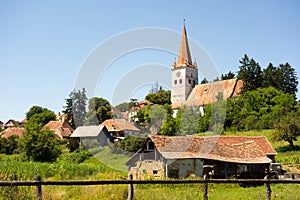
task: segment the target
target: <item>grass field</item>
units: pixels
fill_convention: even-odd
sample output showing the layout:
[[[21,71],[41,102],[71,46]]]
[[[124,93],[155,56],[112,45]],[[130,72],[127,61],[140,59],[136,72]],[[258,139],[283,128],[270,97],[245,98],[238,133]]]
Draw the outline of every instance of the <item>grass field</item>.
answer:
[[[10,156],[4,155],[0,155],[0,180],[34,180],[36,175],[40,175],[43,180],[90,180],[119,179],[127,175],[127,167],[125,163],[131,155],[117,154],[112,154],[108,148],[104,148],[93,157],[89,158],[82,163],[78,164],[64,162],[50,163],[24,162],[21,155],[14,155]],[[114,200],[123,199],[127,199],[127,185],[107,185],[105,186],[42,186],[43,199],[49,200],[56,199],[64,200],[75,199],[91,200],[96,199],[109,199]],[[141,200],[156,199],[160,200],[169,199],[175,200],[202,199],[203,193],[203,186],[198,184],[183,184],[179,185],[134,185],[135,199]],[[265,199],[265,190],[264,186],[243,188],[236,184],[209,184],[208,191],[209,199],[237,199],[241,200],[252,199]],[[300,170],[300,151],[287,151],[289,145],[285,142],[276,142],[271,140],[272,130],[258,132],[256,131],[240,133],[226,132],[225,135],[265,135],[269,140],[278,153],[276,157],[278,161],[282,162],[290,171],[295,170]],[[36,199],[35,187],[0,187],[0,199],[22,200]],[[271,185],[272,191],[272,199],[300,199],[299,193],[300,189],[300,185],[284,184],[276,184]],[[300,146],[299,140],[294,144]]]

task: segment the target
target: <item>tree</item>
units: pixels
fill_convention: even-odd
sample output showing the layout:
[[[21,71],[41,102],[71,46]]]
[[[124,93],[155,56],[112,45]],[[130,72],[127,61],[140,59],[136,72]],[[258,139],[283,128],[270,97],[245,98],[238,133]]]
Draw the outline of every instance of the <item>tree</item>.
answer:
[[[288,63],[284,63],[286,64],[281,64],[279,65],[279,69],[282,74],[283,79],[281,83],[281,87],[284,93],[288,93],[291,94],[296,95],[297,91],[298,91],[297,88],[298,84],[297,75],[295,69],[291,67]]]
[[[19,143],[20,139],[19,137],[15,135],[12,135],[7,138],[1,138],[0,141],[1,153],[8,154],[6,155],[11,155],[18,152],[19,146],[20,146]]]
[[[209,82],[208,81],[204,76],[204,78],[201,82],[201,84],[205,84]]]
[[[86,113],[86,104],[87,100],[86,93],[85,89],[83,87],[82,91],[80,90],[76,91],[74,90],[70,93],[68,98],[64,99],[66,100],[66,106],[64,106],[64,108],[63,112],[66,116],[66,121],[74,128],[76,128],[76,126],[81,126],[83,125]]]
[[[221,80],[225,80],[232,79],[236,76],[235,75],[233,72],[229,71],[228,73],[223,75],[222,73],[221,78]]]
[[[124,102],[120,104],[119,103],[116,107],[115,105],[115,108],[122,112],[125,112],[129,110],[129,103],[125,102]]]
[[[178,131],[178,127],[176,123],[176,121],[173,117],[173,111],[171,105],[167,104],[164,105],[164,109],[166,112],[166,117],[163,123],[161,130],[159,134],[161,135],[165,135],[174,136]]]
[[[300,136],[300,121],[299,116],[296,115],[296,113],[290,113],[284,117],[278,124],[276,127],[276,129],[274,137],[277,141],[283,140],[288,142],[290,146],[291,150],[295,150],[294,141],[297,141],[297,137]]]
[[[38,106],[32,106],[26,114],[27,123],[33,123],[37,124],[41,127],[48,123],[49,121],[57,119],[56,118],[56,116],[54,112],[49,110],[49,109]]]
[[[112,117],[111,106],[108,100],[105,99],[100,97],[94,97],[90,99],[89,102],[88,106],[89,110],[86,114],[86,118],[84,124],[87,125],[98,125],[108,119],[111,119]]]
[[[51,162],[55,161],[57,157],[61,154],[61,148],[59,145],[58,141],[55,137],[54,132],[48,129],[43,129],[38,125],[40,124],[35,124],[33,120],[32,122],[30,118],[29,123],[28,122],[25,126],[25,131],[24,133],[22,143],[23,141],[23,147],[26,157],[31,160],[36,161],[47,162]]]
[[[249,59],[249,57],[245,54],[243,58],[240,60],[240,64],[241,64],[239,67],[238,78],[239,80],[243,80],[243,87],[242,92],[244,93],[248,91],[254,90],[262,86],[262,71],[260,66],[259,65],[253,58]]]
[[[199,122],[201,114],[199,107],[189,107],[183,106],[185,107],[181,107],[177,113],[177,125],[179,130],[179,134],[182,135],[190,135],[195,134],[198,132]]]
[[[280,90],[282,90],[282,81],[283,79],[281,71],[271,63],[270,62],[267,68],[263,70],[263,87],[270,87],[270,86]]]
[[[171,104],[171,92],[169,89],[168,91],[160,89],[158,92],[159,93],[151,93],[146,96],[145,99],[153,103],[154,104],[164,105],[165,104]]]

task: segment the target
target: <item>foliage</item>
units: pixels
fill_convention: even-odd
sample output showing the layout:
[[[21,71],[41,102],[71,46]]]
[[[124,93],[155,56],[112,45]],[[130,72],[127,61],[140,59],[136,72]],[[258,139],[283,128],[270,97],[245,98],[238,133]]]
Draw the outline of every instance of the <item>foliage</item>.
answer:
[[[222,73],[221,78],[221,80],[226,80],[235,78],[235,74],[233,72],[229,71],[228,73],[223,75]]]
[[[106,99],[98,97],[94,97],[90,99],[88,105],[89,110],[86,114],[86,119],[85,117],[84,124],[87,125],[98,125],[105,121],[105,120],[113,118],[112,117],[111,106],[109,102]]]
[[[178,130],[178,126],[175,119],[173,117],[173,111],[171,105],[167,104],[165,104],[164,107],[164,109],[166,113],[166,117],[164,121],[160,131],[159,134],[162,135],[166,135],[173,136],[177,134]]]
[[[296,107],[296,102],[293,95],[289,94],[285,94],[281,91],[277,90],[272,87],[267,88],[260,88],[256,90],[246,92],[242,95],[238,97],[232,98],[227,100],[227,105],[225,123],[225,129],[246,130],[251,130],[255,129],[257,130],[274,128],[275,125],[279,122],[283,115],[285,115],[290,112],[295,111]]]
[[[55,137],[54,132],[48,129],[44,130],[41,130],[38,124],[34,125],[35,124],[27,124],[26,127],[22,142],[23,142],[23,147],[25,154],[27,158],[34,161],[49,162],[53,162],[59,156],[61,152],[61,148],[59,145],[58,141]]]
[[[198,130],[199,122],[201,113],[198,107],[189,107],[183,106],[185,107],[181,107],[177,113],[177,117],[176,120],[178,125],[179,131],[179,135],[189,135],[196,134]]]
[[[201,80],[201,84],[205,84],[208,83],[208,80],[204,77],[202,81]]]
[[[124,139],[114,144],[117,147],[123,150],[124,151],[135,153],[136,152],[141,148],[145,141],[145,138],[138,137],[134,136],[126,136]]]
[[[20,140],[18,136],[14,135],[12,135],[7,138],[1,138],[0,141],[0,152],[5,154],[10,155],[17,153],[18,153],[19,147],[19,140]]]
[[[73,151],[75,152],[61,154],[58,159],[58,162],[76,163],[78,164],[84,162],[89,156],[89,152],[87,150],[84,150],[80,151]]]
[[[295,69],[291,67],[288,63],[284,63],[286,64],[281,64],[280,63],[279,68],[282,74],[283,79],[281,82],[281,86],[284,93],[287,93],[295,95],[298,90],[297,89],[298,82],[297,77],[297,75]]]
[[[290,113],[287,115],[277,124],[276,129],[274,136],[275,139],[278,140],[282,140],[287,141],[290,145],[291,150],[295,150],[294,141],[297,141],[297,136],[300,136],[300,121],[299,116],[296,115],[296,113]]]
[[[32,106],[26,114],[27,123],[33,123],[38,124],[41,126],[43,126],[49,122],[49,121],[57,119],[56,118],[56,116],[54,112],[49,110],[49,109],[38,106]]]
[[[74,126],[81,126],[83,125],[86,113],[86,103],[87,99],[86,95],[86,91],[83,87],[82,92],[81,90],[75,91],[75,89],[70,93],[68,98],[64,99],[66,100],[66,104],[64,107],[64,108],[63,112],[66,116],[65,120],[74,128],[76,127]]]
[[[160,89],[158,92],[159,93],[151,93],[146,96],[145,99],[153,103],[154,104],[164,105],[165,104],[171,104],[171,92],[169,89],[168,91]]]
[[[129,103],[125,102],[122,103],[117,105],[116,104],[115,108],[122,112],[125,112],[129,110]]]
[[[249,57],[245,54],[243,58],[240,60],[240,64],[238,74],[238,78],[239,80],[243,80],[244,83],[243,84],[242,92],[244,93],[248,91],[254,90],[262,86],[262,77],[263,79],[262,71],[260,66],[253,58],[249,59]]]

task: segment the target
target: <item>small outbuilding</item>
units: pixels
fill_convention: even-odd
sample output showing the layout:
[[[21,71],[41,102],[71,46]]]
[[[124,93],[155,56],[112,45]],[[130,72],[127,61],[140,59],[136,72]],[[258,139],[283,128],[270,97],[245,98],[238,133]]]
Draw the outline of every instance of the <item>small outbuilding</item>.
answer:
[[[101,126],[81,126],[76,128],[74,132],[70,135],[70,138],[76,139],[80,140],[80,143],[84,145],[87,149],[94,147],[102,147],[107,146],[113,142],[113,139],[105,126],[99,125]]]

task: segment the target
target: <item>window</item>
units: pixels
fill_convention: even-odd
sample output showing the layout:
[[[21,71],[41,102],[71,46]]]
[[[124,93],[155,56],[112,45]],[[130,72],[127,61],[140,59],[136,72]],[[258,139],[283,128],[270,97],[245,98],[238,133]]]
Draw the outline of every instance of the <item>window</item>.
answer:
[[[193,81],[193,85],[195,86],[196,85],[196,81],[194,79]]]
[[[188,80],[189,84],[191,84],[191,80],[190,79]]]
[[[179,83],[182,84],[182,79],[181,80],[180,78]]]
[[[158,170],[153,170],[153,175],[157,175],[158,174]]]
[[[175,80],[174,82],[175,86],[177,84],[177,80]]]
[[[169,170],[169,175],[167,175],[171,178],[178,178],[179,176],[179,170],[178,170],[173,169]]]

